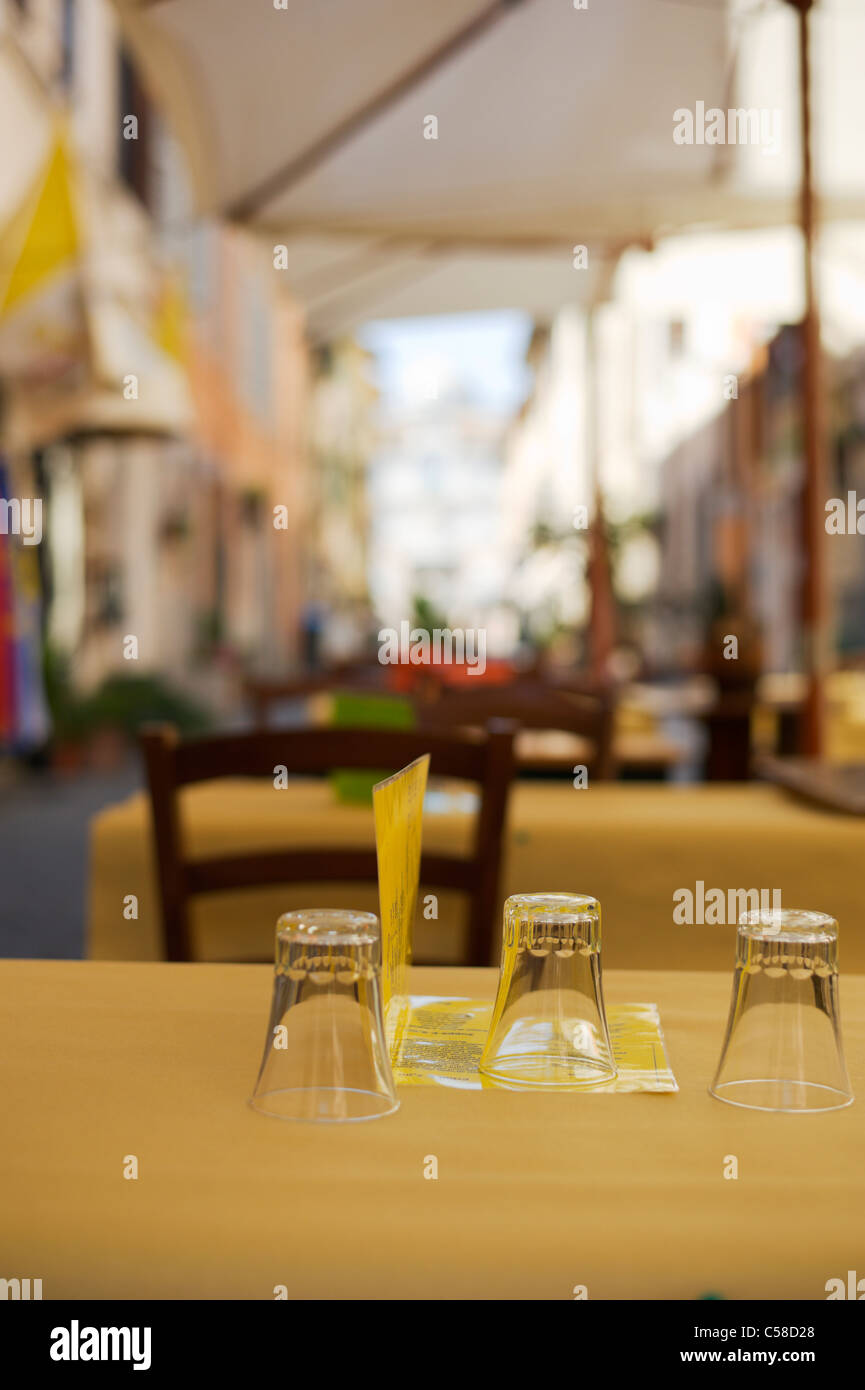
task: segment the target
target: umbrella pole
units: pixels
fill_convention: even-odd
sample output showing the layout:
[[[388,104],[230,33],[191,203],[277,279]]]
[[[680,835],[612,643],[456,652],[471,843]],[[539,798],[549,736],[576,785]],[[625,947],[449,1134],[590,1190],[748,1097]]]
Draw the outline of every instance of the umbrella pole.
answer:
[[[811,89],[809,15],[814,0],[786,0],[797,10],[800,64],[800,122],[802,153],[800,215],[804,260],[805,308],[801,327],[802,355],[802,421],[804,456],[804,474],[801,499],[802,574],[800,596],[800,614],[807,688],[800,729],[800,753],[812,757],[822,756],[824,739],[824,680],[829,664],[829,638],[826,596],[825,533],[826,468],[820,331],[816,284],[815,248],[817,224],[812,155]]]
[[[589,488],[594,506],[594,514],[588,536],[589,552],[587,568],[590,592],[589,637],[589,669],[592,680],[603,686],[609,677],[609,661],[616,642],[616,609],[612,586],[610,558],[605,529],[600,459],[599,359],[598,346],[598,303],[590,307],[586,316],[586,397]]]

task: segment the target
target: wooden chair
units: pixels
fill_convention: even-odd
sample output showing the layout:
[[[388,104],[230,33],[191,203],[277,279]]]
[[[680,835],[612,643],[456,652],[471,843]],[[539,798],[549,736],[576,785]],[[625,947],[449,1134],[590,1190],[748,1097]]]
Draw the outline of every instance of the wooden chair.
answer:
[[[256,729],[269,727],[273,708],[284,702],[338,689],[366,691],[373,692],[383,688],[384,668],[372,662],[352,662],[336,665],[320,671],[298,672],[291,676],[279,679],[248,675],[243,681],[243,696],[250,710]]]
[[[498,930],[501,847],[509,786],[513,770],[513,726],[498,721],[480,734],[318,727],[224,735],[182,742],[172,725],[147,728],[140,734],[151,798],[162,911],[164,959],[183,962],[192,959],[188,900],[195,895],[271,884],[336,881],[377,882],[375,849],[330,847],[276,850],[189,860],[182,845],[178,793],[182,787],[218,778],[258,776],[272,780],[274,766],[286,766],[290,774],[323,774],[336,768],[397,770],[429,752],[431,774],[477,782],[481,793],[473,854],[468,858],[439,854],[422,854],[421,883],[465,893],[469,899],[469,935],[467,964],[488,965]]]
[[[755,704],[753,690],[721,690],[716,702],[701,716],[708,735],[704,776],[706,781],[745,781],[753,777],[751,737],[752,720]]]
[[[593,748],[587,764],[592,780],[607,780],[615,775],[612,743],[614,708],[612,700],[598,696],[562,691],[546,685],[518,684],[445,692],[435,701],[418,707],[418,717],[422,727],[454,729],[482,725],[495,718],[513,721],[523,729],[565,732],[589,740]],[[525,764],[520,760],[520,766],[531,766],[531,760]]]

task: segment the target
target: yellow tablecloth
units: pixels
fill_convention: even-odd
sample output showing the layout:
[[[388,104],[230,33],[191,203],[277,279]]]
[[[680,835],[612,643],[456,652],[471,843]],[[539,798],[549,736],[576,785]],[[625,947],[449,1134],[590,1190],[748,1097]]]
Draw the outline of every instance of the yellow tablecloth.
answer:
[[[720,1045],[730,986],[729,974],[607,972],[607,1000],[658,1002],[679,1095],[574,1095],[405,1088],[397,1115],[362,1125],[309,1127],[265,1119],[243,1104],[255,1077],[267,1022],[272,972],[268,967],[5,961],[0,964],[0,1074],[5,1140],[0,1151],[0,1273],[42,1279],[44,1298],[270,1298],[281,1284],[291,1298],[388,1298],[571,1299],[575,1285],[587,1285],[589,1298],[694,1298],[711,1291],[732,1299],[824,1299],[826,1280],[863,1267],[865,1243],[862,1160],[865,1143],[865,976],[842,980],[842,1013],[852,1082],[861,1099],[846,1111],[793,1117],[738,1110],[710,1099],[706,1091]],[[494,971],[415,970],[414,992],[482,996],[493,991]],[[429,1155],[438,1158],[438,1180],[422,1176]],[[738,1158],[738,1180],[722,1176],[730,1154]],[[138,1180],[122,1176],[130,1154],[138,1159]]]
[[[688,786],[612,783],[581,790],[554,782],[528,782],[515,785],[504,851],[503,894],[537,891],[578,891],[598,896],[604,912],[604,949],[607,966],[628,968],[727,969],[733,960],[733,929],[673,923],[674,893],[701,880],[708,889],[780,889],[782,904],[827,911],[840,919],[842,969],[865,972],[865,923],[862,919],[865,828],[861,820],[806,806],[776,787],[760,784]],[[328,783],[305,781],[280,791],[258,781],[204,783],[185,792],[185,827],[192,854],[284,845],[373,843],[372,809],[336,803]],[[92,823],[88,954],[101,959],[156,959],[159,915],[147,800],[138,795],[99,814]],[[374,886],[315,885],[203,897],[194,907],[198,954],[214,961],[270,956],[275,917],[289,907],[330,905],[377,909]],[[424,918],[422,898],[415,935],[415,958],[460,960],[464,906],[457,895],[440,894],[437,919]],[[463,809],[424,814],[424,847],[467,853],[473,818]],[[124,903],[133,894],[138,907]]]

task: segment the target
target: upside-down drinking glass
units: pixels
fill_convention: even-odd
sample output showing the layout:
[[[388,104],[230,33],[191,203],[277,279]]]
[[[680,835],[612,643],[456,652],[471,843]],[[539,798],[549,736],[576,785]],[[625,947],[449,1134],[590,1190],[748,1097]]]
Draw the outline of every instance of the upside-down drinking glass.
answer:
[[[277,924],[276,962],[272,1004],[264,1055],[250,1104],[261,1113],[285,1119],[330,1122],[366,1120],[390,1114],[398,1108],[383,1022],[381,987],[381,943],[378,919],[374,914],[337,909],[318,909],[285,913]]]
[[[838,928],[834,918],[817,912],[787,909],[769,909],[745,913],[739,918],[732,998],[720,1062],[709,1092],[718,1099],[742,1107],[785,1112],[807,1112],[836,1109],[852,1104],[853,1097],[844,1059],[840,1027],[838,985]]]
[[[604,1009],[600,957],[600,904],[590,896],[568,894],[525,894],[510,897],[505,903],[502,956],[498,992],[479,1070],[493,1081],[509,1087],[578,1090],[615,1080],[616,1072]]]

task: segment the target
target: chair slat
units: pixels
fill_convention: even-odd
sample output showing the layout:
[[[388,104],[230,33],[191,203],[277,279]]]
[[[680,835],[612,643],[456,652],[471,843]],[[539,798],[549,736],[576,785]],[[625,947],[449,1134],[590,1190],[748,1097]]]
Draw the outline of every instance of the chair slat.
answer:
[[[428,732],[419,740],[416,730],[388,730],[361,728],[302,727],[198,739],[177,745],[175,756],[175,775],[178,786],[232,776],[273,778],[275,767],[286,767],[291,775],[320,774],[339,768],[396,771],[419,756],[418,749],[430,754],[437,775],[482,782],[486,763],[485,740],[466,731]]]

